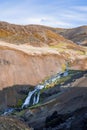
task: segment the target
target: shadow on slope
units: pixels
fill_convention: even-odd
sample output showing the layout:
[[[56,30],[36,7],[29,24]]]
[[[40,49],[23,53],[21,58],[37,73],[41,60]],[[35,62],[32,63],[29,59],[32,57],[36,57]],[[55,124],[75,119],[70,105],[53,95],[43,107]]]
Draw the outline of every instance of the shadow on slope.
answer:
[[[13,86],[12,86],[5,88],[4,89],[0,91],[0,110],[1,112],[10,107],[14,107],[12,108],[16,107],[20,107],[22,105],[23,101],[27,95],[29,91],[33,89],[35,87],[31,85],[15,85]]]
[[[81,123],[80,120],[81,117],[81,122],[84,118],[85,114],[87,114],[87,109],[84,110],[83,108],[87,107],[87,84],[84,84],[81,88],[80,84],[78,85],[77,86],[70,89],[61,94],[57,97],[56,98],[51,100],[46,104],[33,109],[32,109],[28,111],[27,112],[27,113],[30,111],[31,113],[32,111],[32,115],[31,116],[29,112],[29,117],[28,114],[27,114],[27,118],[25,112],[24,117],[22,116],[31,127],[35,128],[35,130],[40,130],[47,127],[47,128],[49,127],[56,128],[54,127],[59,127],[60,124],[66,122],[66,120],[70,117],[76,116],[75,117],[75,119],[74,117],[72,124],[71,122],[70,128],[72,128],[73,129],[69,129],[70,130],[74,130],[74,128],[78,128],[78,130],[84,130],[82,129],[82,125],[81,128],[80,129],[79,124]],[[55,116],[52,120],[50,116],[52,116],[52,114],[56,111],[57,114],[54,115],[57,115],[56,120],[55,122]],[[80,113],[79,109],[83,109],[83,113],[84,113],[83,115],[81,114]],[[58,129],[60,130],[64,130],[64,129]],[[86,81],[87,83],[87,78]],[[65,129],[65,130],[68,130],[67,129]]]

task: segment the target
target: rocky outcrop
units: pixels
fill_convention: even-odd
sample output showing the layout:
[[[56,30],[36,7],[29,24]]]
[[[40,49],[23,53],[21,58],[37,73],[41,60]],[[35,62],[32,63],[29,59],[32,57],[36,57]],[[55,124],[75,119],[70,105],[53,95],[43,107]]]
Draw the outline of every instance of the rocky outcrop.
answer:
[[[86,130],[87,128],[87,108],[82,108],[80,109],[79,109],[73,112],[74,113],[64,114],[58,114],[57,111],[54,111],[53,114],[46,118],[45,127],[44,129],[48,130],[52,128],[52,129],[59,130]]]
[[[64,59],[59,55],[57,51],[54,52],[46,51],[40,53],[40,52],[41,51],[37,52],[33,50],[31,50],[31,52],[26,53],[17,49],[11,47],[1,46],[0,47],[0,71],[1,75],[0,80],[0,89],[4,89],[3,88],[8,86],[12,86],[16,84],[20,85],[21,84],[25,84],[25,85],[29,84],[34,85],[38,84],[38,83],[48,76],[49,76],[61,70],[61,65],[64,61]]]
[[[32,129],[27,126],[21,121],[18,120],[14,118],[4,117],[0,117],[0,130],[14,130],[12,129],[17,130],[34,130]]]
[[[87,96],[87,77],[82,76],[84,77],[76,79],[76,81],[70,83],[71,88],[66,91],[65,92],[58,95],[55,94],[55,96],[52,95],[52,99],[49,100],[40,106],[35,107],[37,108],[32,108],[31,110],[27,110],[24,115],[24,117],[25,121],[29,123],[32,127],[36,128],[36,130],[39,130],[45,127],[49,128],[47,129],[49,130],[50,127],[55,128],[53,129],[59,128],[63,129],[63,128],[67,128],[69,123],[70,123],[70,127],[73,130],[76,126],[78,129],[79,130],[85,126],[86,125],[81,124],[82,125],[81,128],[79,126],[82,121],[82,123],[86,121],[85,118],[87,111],[87,100],[86,102]],[[82,109],[81,111],[79,110]],[[72,121],[72,126],[71,124]],[[85,121],[83,121],[84,119]],[[65,129],[66,130],[68,129]]]
[[[3,112],[8,110],[8,108],[21,108],[23,102],[28,93],[31,89],[33,89],[34,86],[28,85],[15,85],[13,86],[8,86],[5,88],[1,90],[0,91],[0,112],[3,113]]]

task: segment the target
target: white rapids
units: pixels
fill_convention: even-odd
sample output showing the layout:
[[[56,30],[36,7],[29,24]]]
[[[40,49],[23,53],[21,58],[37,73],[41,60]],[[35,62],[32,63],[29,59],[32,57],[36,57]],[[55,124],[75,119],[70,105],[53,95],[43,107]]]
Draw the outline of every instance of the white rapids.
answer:
[[[66,71],[62,73],[58,73],[55,75],[51,77],[50,78],[50,79],[44,81],[44,83],[42,84],[37,85],[34,90],[29,92],[27,97],[24,102],[22,106],[22,109],[27,107],[31,105],[34,105],[38,103],[40,99],[40,90],[41,90],[47,86],[48,85],[54,82],[59,79],[59,78],[64,77],[68,75],[68,71],[66,69]],[[31,102],[32,99],[32,104]]]

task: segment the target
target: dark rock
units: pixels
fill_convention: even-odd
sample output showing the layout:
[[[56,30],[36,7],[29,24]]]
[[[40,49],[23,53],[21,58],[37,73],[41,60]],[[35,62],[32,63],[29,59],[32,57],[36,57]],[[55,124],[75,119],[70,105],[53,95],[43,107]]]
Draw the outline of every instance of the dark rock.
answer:
[[[22,104],[23,101],[27,95],[25,94],[28,94],[29,90],[33,87],[29,85],[13,85],[15,86],[4,88],[4,89],[0,91],[0,111],[10,108],[13,108],[15,107],[18,108],[16,107],[20,108]]]
[[[64,122],[63,116],[62,115],[57,113],[57,111],[53,111],[55,112],[50,116],[49,115],[46,119],[45,126],[46,128],[53,127],[51,128],[55,127],[55,126],[60,124]]]

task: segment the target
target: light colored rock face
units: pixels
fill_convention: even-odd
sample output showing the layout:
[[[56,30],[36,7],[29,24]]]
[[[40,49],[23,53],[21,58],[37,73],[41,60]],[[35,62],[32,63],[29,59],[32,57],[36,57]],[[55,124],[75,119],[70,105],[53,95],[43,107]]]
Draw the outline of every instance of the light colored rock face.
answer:
[[[35,85],[39,83],[41,81],[48,76],[49,76],[55,73],[60,70],[61,70],[61,67],[60,67],[63,61],[64,60],[59,58],[61,57],[57,54],[53,54],[49,53],[42,55],[44,54],[37,55],[39,54],[32,55],[31,53],[29,54],[22,51],[16,50],[17,49],[1,46],[0,47],[0,89],[4,89],[2,88],[10,86],[17,84],[28,84]]]
[[[73,52],[72,54],[70,50],[69,53],[65,48],[65,53],[63,53],[59,51],[55,48],[55,49],[48,47],[34,47],[24,44],[26,45],[15,45],[3,42],[0,41],[0,90],[6,87],[18,84],[19,85],[25,85],[29,84],[32,85],[36,85],[49,76],[50,76],[60,71],[61,71],[62,65],[67,59],[67,55],[66,54],[70,55],[70,57],[72,60],[72,69],[73,67],[76,69],[87,69],[87,56],[85,55],[78,55],[78,53],[71,51]]]
[[[58,52],[44,48],[34,48],[27,46],[20,46],[12,45],[8,43],[0,42],[0,110],[2,110],[8,107],[18,106],[16,105],[18,105],[21,98],[25,98],[20,93],[20,92],[23,88],[22,86],[12,87],[9,89],[8,87],[15,85],[23,85],[26,87],[25,85],[36,85],[48,76],[52,75],[57,72],[61,70],[61,65],[64,61],[64,59],[61,59],[61,57]]]

